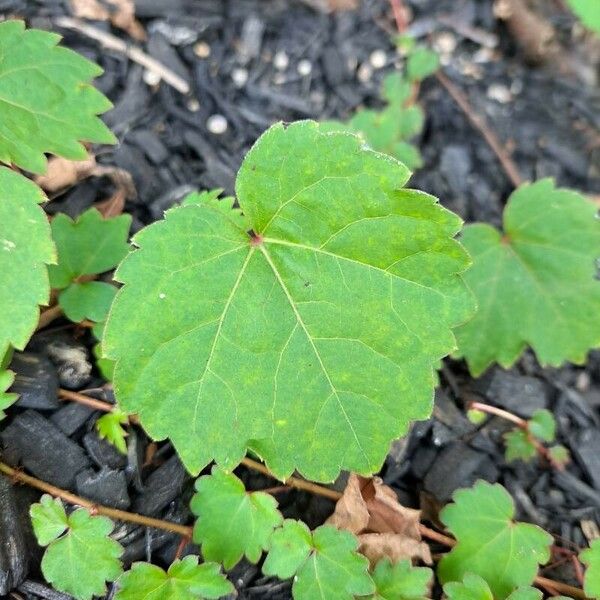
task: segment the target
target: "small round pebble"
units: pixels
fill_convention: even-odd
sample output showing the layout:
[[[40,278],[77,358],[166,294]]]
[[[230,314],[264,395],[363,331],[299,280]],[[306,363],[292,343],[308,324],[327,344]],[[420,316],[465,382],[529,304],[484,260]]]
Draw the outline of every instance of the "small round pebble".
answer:
[[[193,98],[187,102],[187,107],[190,112],[197,112],[200,108],[200,104],[197,99]]]
[[[377,49],[370,54],[369,61],[371,65],[374,69],[381,69],[386,65],[387,61],[387,56],[385,51],[381,49]]]
[[[151,87],[157,86],[160,83],[161,79],[160,75],[154,71],[149,70],[145,70],[143,74],[143,79],[146,84]]]
[[[312,71],[312,64],[309,60],[305,59],[304,59],[300,61],[299,62],[297,66],[297,72],[302,76],[309,76]]]
[[[244,87],[248,80],[249,75],[247,70],[243,68],[240,67],[233,69],[231,74],[232,80],[234,84],[238,89]]]
[[[222,115],[218,114],[214,114],[209,117],[206,124],[208,131],[216,135],[222,135],[227,131],[228,127],[228,123],[226,118]]]
[[[361,64],[359,68],[358,67],[357,77],[360,82],[365,83],[371,80],[373,72],[371,65],[365,62]]]
[[[289,65],[289,58],[287,54],[283,51],[277,51],[273,59],[273,64],[276,69],[282,71],[286,70]]]
[[[206,58],[210,56],[211,52],[210,45],[205,42],[200,41],[194,44],[193,50],[196,56],[200,58]]]

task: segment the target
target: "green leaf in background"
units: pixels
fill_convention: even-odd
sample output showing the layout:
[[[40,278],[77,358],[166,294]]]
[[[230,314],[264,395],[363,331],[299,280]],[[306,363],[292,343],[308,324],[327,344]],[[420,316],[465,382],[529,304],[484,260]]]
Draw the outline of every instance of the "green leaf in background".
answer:
[[[537,457],[537,451],[535,446],[526,432],[519,428],[517,428],[504,434],[505,450],[505,457],[508,462],[516,460],[522,460],[527,462]]]
[[[566,0],[572,11],[573,11],[586,27],[600,34],[600,3],[596,0]]]
[[[116,409],[101,416],[96,422],[96,429],[100,438],[105,439],[117,448],[122,453],[126,455],[127,451],[126,440],[127,432],[123,426],[128,423],[128,416],[120,410]]]
[[[565,446],[561,445],[556,445],[548,448],[548,454],[553,464],[559,467],[563,467],[570,462],[570,454],[568,450]]]
[[[125,283],[114,301],[105,331],[104,348],[107,357],[117,360],[113,381],[119,404],[127,412],[139,414],[142,425],[155,440],[170,437],[188,470],[196,473],[213,460],[228,469],[237,465],[248,447],[265,459],[270,469],[284,480],[296,469],[312,480],[332,481],[342,468],[368,474],[378,471],[393,439],[403,436],[411,420],[427,418],[431,411],[436,368],[440,359],[456,346],[451,329],[472,315],[473,301],[460,276],[470,261],[455,237],[462,221],[427,194],[402,188],[408,177],[407,169],[392,158],[367,150],[353,134],[322,133],[315,122],[300,122],[287,126],[275,125],[263,135],[245,159],[237,179],[237,199],[259,239],[252,239],[220,211],[207,205],[184,206],[167,211],[165,220],[140,231],[133,240],[140,249],[131,253],[120,266],[115,277]]]
[[[600,539],[592,541],[589,548],[580,553],[580,559],[587,567],[584,580],[584,590],[587,596],[591,598],[600,598]]]
[[[58,301],[65,315],[72,321],[77,323],[87,319],[96,322],[102,322],[106,320],[112,302],[117,292],[117,288],[109,283],[94,281],[80,283],[73,283],[60,293]]]
[[[15,374],[11,371],[5,370],[0,370],[0,421],[6,417],[4,410],[11,406],[18,398],[17,394],[13,393],[8,393],[7,391],[14,381]]]
[[[402,560],[395,564],[391,564],[389,560],[385,559],[378,562],[372,574],[372,578],[375,584],[376,590],[374,596],[369,596],[369,600],[427,600],[430,596],[433,574],[431,569],[424,567],[413,567],[409,560]]]
[[[14,164],[26,170],[37,173],[44,173],[46,166],[45,153],[51,153],[78,161],[87,157],[86,150],[80,141],[115,143],[115,137],[97,116],[112,107],[111,103],[88,82],[103,73],[99,67],[71,50],[57,45],[61,37],[56,34],[34,29],[25,30],[23,21],[8,20],[0,24],[0,122],[0,161],[9,164]]]
[[[450,582],[443,586],[444,591],[449,600],[495,600],[490,588],[486,581],[479,576],[472,573],[466,573],[462,582]],[[532,587],[519,587],[508,596],[508,600],[542,600],[543,595],[541,591]]]
[[[177,560],[171,564],[167,572],[155,565],[138,561],[132,565],[131,569],[122,575],[117,582],[118,588],[115,600],[183,600],[199,600],[220,598],[234,592],[234,587],[220,572],[219,566],[213,563],[198,564],[198,558],[194,556],[187,556],[180,560]]]
[[[516,588],[530,585],[537,574],[538,566],[547,562],[550,556],[551,536],[540,528],[531,524],[514,522],[514,503],[507,491],[500,485],[479,481],[472,488],[459,490],[453,495],[453,503],[445,507],[440,514],[440,519],[457,539],[457,545],[443,557],[438,566],[437,574],[442,584],[462,581],[464,576],[470,572],[483,578],[491,589],[496,600],[507,598]]]
[[[596,217],[598,207],[575,191],[555,188],[551,179],[545,179],[532,184],[524,184],[512,194],[504,212],[504,234],[484,223],[466,226],[462,239],[473,259],[473,265],[465,274],[465,279],[477,297],[479,308],[474,318],[456,330],[459,349],[457,356],[465,357],[472,375],[480,375],[493,361],[510,368],[528,345],[534,349],[540,364],[557,366],[566,361],[584,363],[587,351],[600,345],[600,283],[596,278],[596,260],[600,255],[600,221]]]
[[[433,74],[439,69],[440,61],[437,53],[427,48],[419,47],[410,53],[407,60],[407,76],[410,81],[421,81]]]
[[[36,327],[39,317],[39,305],[48,303],[50,290],[46,265],[55,261],[56,256],[47,217],[39,204],[46,201],[44,194],[33,182],[8,168],[0,166],[0,270],[2,281],[0,288],[0,358],[4,358],[11,346],[22,351]]]
[[[221,210],[226,217],[233,222],[233,224],[243,231],[247,231],[251,229],[251,225],[245,217],[240,209],[235,207],[235,198],[227,196],[219,198],[223,191],[222,189],[214,189],[207,191],[190,193],[182,200],[181,205],[185,206],[194,204],[208,206]]]
[[[530,433],[539,439],[546,442],[550,442],[554,441],[556,432],[556,422],[552,413],[545,409],[539,409],[534,412],[532,416],[528,421],[528,428]]]
[[[206,560],[222,563],[226,569],[231,569],[244,555],[251,562],[256,563],[268,545],[272,532],[283,520],[277,508],[277,502],[271,495],[259,492],[246,492],[243,484],[235,475],[226,473],[214,467],[211,475],[200,477],[196,483],[196,492],[190,504],[192,511],[197,517],[194,527],[193,540],[202,546],[202,554]]]
[[[282,528],[276,530],[272,537],[270,549],[263,566],[263,573],[284,579],[294,577],[292,592],[295,600],[352,600],[356,597],[375,593],[374,583],[368,573],[368,560],[356,552],[358,541],[351,533],[328,526],[321,526],[311,533],[305,523],[286,519]]]
[[[114,376],[114,361],[110,359],[105,358],[103,354],[101,341],[93,346],[93,353],[96,360],[96,366],[103,377],[108,381],[112,381]]]
[[[44,578],[58,590],[70,594],[79,600],[89,600],[94,596],[104,595],[106,591],[106,582],[114,581],[122,572],[120,559],[123,549],[118,543],[109,537],[114,525],[107,517],[91,516],[88,510],[81,508],[67,516],[60,500],[54,500],[47,495],[42,497],[41,502],[31,506],[30,512],[34,531],[40,545],[47,546],[41,563],[41,567]]]
[[[105,219],[96,208],[90,208],[74,220],[61,212],[52,219],[52,235],[58,249],[58,264],[49,268],[51,287],[60,289],[65,288],[77,278],[86,275],[95,275],[114,269],[128,252],[130,247],[127,242],[131,220],[131,215],[121,215]]]

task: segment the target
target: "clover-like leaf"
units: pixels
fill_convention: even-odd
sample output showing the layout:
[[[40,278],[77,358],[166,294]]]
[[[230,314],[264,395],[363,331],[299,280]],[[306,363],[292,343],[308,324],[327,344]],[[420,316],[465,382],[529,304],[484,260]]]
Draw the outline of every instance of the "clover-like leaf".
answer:
[[[269,552],[263,566],[263,573],[285,579],[294,576],[292,591],[295,600],[352,600],[357,596],[372,594],[375,590],[374,583],[368,573],[368,560],[356,552],[358,544],[357,540],[351,533],[328,526],[321,526],[311,533],[305,524],[297,521],[286,520],[282,526],[273,533]]]
[[[268,546],[272,531],[283,521],[275,500],[271,495],[260,492],[247,492],[243,484],[236,476],[214,468],[211,475],[200,477],[196,483],[196,493],[192,499],[190,506],[197,519],[194,526],[193,535],[194,541],[202,546],[202,553],[205,559],[222,563],[226,569],[230,569],[245,555],[249,561],[256,563]]]
[[[88,600],[95,596],[103,595],[106,591],[106,581],[114,581],[122,572],[120,557],[123,550],[120,544],[108,537],[113,528],[113,524],[107,517],[91,516],[88,510],[81,508],[67,516],[60,500],[53,500],[48,496],[44,496],[39,504],[33,504],[30,510],[34,531],[40,545],[47,546],[41,564],[42,572],[46,580],[59,590],[67,593],[81,600]]]
[[[587,596],[593,598],[600,598],[600,539],[592,541],[589,548],[580,553],[580,559],[587,567],[584,580],[584,590]]]
[[[49,267],[50,281],[53,288],[65,288],[80,276],[99,274],[112,269],[125,257],[129,250],[127,241],[131,220],[130,215],[121,215],[105,219],[96,208],[90,208],[74,220],[61,212],[52,219],[52,235],[58,249],[58,264]]]
[[[594,31],[600,35],[600,3],[596,2],[593,0],[566,0],[571,9],[586,27]]]
[[[26,30],[23,21],[10,20],[0,24],[0,113],[2,117],[0,124],[0,161],[18,166],[32,172],[43,173],[46,166],[45,153],[51,153],[75,160],[86,159],[87,153],[80,141],[114,143],[115,138],[97,116],[111,108],[111,103],[89,83],[103,71],[98,66],[72,51],[57,45],[61,37],[56,34],[34,29]]]
[[[5,167],[0,167],[0,271],[2,278],[0,290],[0,359],[4,357],[10,346],[22,350],[36,327],[39,317],[39,305],[48,302],[50,290],[46,265],[55,261],[56,256],[46,215],[39,204],[46,200],[44,194],[34,183],[17,173]]]
[[[123,454],[127,454],[127,448],[125,440],[127,432],[123,426],[128,423],[128,416],[120,410],[116,409],[101,416],[96,422],[96,429],[100,438],[105,439],[119,450]]]
[[[4,411],[16,401],[18,397],[18,395],[14,393],[9,393],[8,390],[14,381],[15,374],[11,371],[5,370],[0,370],[0,421],[5,418],[6,415]]]
[[[490,587],[496,600],[503,600],[518,587],[530,585],[536,576],[539,564],[543,564],[549,560],[552,537],[540,528],[531,524],[513,522],[514,503],[507,491],[500,485],[479,481],[472,488],[459,490],[453,496],[454,502],[443,509],[439,517],[457,539],[458,543],[439,563],[437,574],[443,584],[454,581],[462,581],[465,574],[470,572],[483,578]]]
[[[106,356],[117,360],[113,383],[121,408],[139,415],[142,424],[154,439],[170,438],[190,471],[197,472],[214,459],[228,469],[238,464],[248,446],[265,459],[271,470],[284,479],[296,469],[311,479],[332,480],[342,468],[368,474],[378,470],[393,439],[405,434],[409,421],[427,417],[431,411],[435,369],[440,359],[456,345],[451,328],[469,318],[474,303],[459,274],[470,262],[455,236],[462,222],[427,194],[402,188],[409,175],[405,167],[393,159],[364,148],[357,136],[343,133],[322,134],[317,124],[303,121],[285,127],[279,123],[266,132],[246,157],[237,179],[237,199],[254,232],[254,238],[238,228],[221,211],[202,204],[179,207],[166,212],[166,220],[144,229],[133,239],[140,249],[131,253],[120,266],[115,277],[125,283],[112,306],[103,341]]]
[[[462,582],[450,582],[443,586],[444,591],[449,600],[495,600],[490,588],[486,581],[478,575],[468,572],[464,577]],[[542,600],[543,595],[540,590],[528,586],[526,587],[519,587],[508,596],[508,600]]]
[[[180,560],[177,560],[171,564],[167,572],[155,565],[142,562],[134,563],[129,571],[123,574],[118,581],[118,591],[115,596],[115,600],[138,600],[142,598],[146,600],[196,600],[220,598],[234,592],[234,587],[220,572],[219,566],[213,563],[198,564],[198,558],[194,556],[187,556]]]
[[[465,357],[472,374],[478,375],[495,361],[506,367],[511,366],[529,344],[543,365],[559,365],[565,360],[582,364],[588,350],[600,346],[600,283],[596,278],[596,260],[600,255],[600,221],[596,218],[597,206],[574,191],[555,188],[550,178],[531,184],[523,185],[512,194],[504,212],[504,234],[485,224],[477,224],[466,227],[462,239],[473,259],[473,264],[464,277],[478,299],[479,308],[474,318],[456,330],[459,347],[457,355]]]
[[[438,70],[440,62],[439,57],[437,53],[427,48],[421,47],[411,52],[407,60],[407,75],[410,81],[420,81],[433,74]]]
[[[373,600],[426,600],[429,596],[433,575],[432,569],[424,567],[413,567],[409,560],[403,560],[393,565],[389,560],[385,559],[379,561],[372,572],[372,576],[376,589],[375,595],[368,597]]]
[[[58,302],[66,316],[72,321],[77,323],[87,319],[96,322],[102,322],[106,320],[112,302],[117,292],[117,288],[109,283],[94,281],[80,283],[74,283],[70,285],[63,291],[59,295]]]
[[[504,434],[505,450],[505,456],[507,461],[522,460],[527,462],[533,459],[537,456],[537,450],[535,445],[526,432],[519,428],[516,428]]]
[[[552,442],[555,438],[556,430],[556,422],[551,412],[546,409],[539,409],[534,412],[532,416],[528,421],[527,425],[530,433],[541,440],[548,442]]]

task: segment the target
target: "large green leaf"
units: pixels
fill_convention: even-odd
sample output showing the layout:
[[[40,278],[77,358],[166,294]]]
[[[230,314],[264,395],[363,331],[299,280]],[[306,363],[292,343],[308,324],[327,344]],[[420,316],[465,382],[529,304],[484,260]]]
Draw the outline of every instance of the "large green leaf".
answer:
[[[123,550],[120,544],[108,537],[114,527],[109,518],[98,516],[91,516],[88,510],[81,508],[67,516],[60,500],[44,495],[39,504],[32,504],[30,511],[34,531],[40,545],[47,546],[41,564],[41,569],[45,579],[57,589],[71,595],[80,600],[89,600],[94,596],[104,595],[106,591],[106,581],[114,581],[122,572],[120,557]]]
[[[577,15],[584,25],[595,32],[600,35],[600,3],[596,0],[566,0],[573,12]]]
[[[369,600],[427,600],[430,596],[430,592],[433,576],[432,570],[425,567],[412,567],[410,560],[402,560],[395,564],[391,564],[387,558],[379,561],[372,572],[372,576],[376,589],[375,595],[369,597]]]
[[[460,355],[465,357],[472,373],[477,376],[495,361],[506,367],[511,366],[528,344],[532,347],[541,363],[556,366],[566,360],[583,364],[588,350],[600,346],[600,284],[596,278],[596,261],[600,254],[600,221],[596,218],[597,206],[574,191],[555,188],[552,180],[546,179],[535,183],[523,185],[511,195],[504,213],[504,234],[486,224],[466,226],[462,239],[473,259],[473,264],[464,277],[478,299],[479,308],[474,318],[456,331]]]
[[[467,573],[464,577],[462,582],[448,582],[443,588],[449,600],[495,600],[490,588],[486,581],[479,576],[472,573]],[[526,586],[528,587],[520,587],[515,590],[508,596],[508,600],[542,600],[543,595],[541,591],[535,588]]]
[[[328,526],[321,526],[311,533],[304,523],[292,520],[286,520],[281,528],[277,529],[272,536],[270,549],[263,566],[263,573],[284,579],[294,577],[292,592],[295,600],[352,600],[357,596],[372,594],[375,590],[374,584],[368,573],[368,560],[357,552],[358,541],[351,533]]]
[[[118,590],[114,600],[194,600],[220,598],[234,592],[233,586],[219,571],[219,566],[213,563],[198,564],[198,558],[190,555],[171,564],[167,572],[155,565],[142,562],[133,563],[131,570],[123,574],[118,581]]]
[[[7,391],[14,381],[14,374],[12,371],[4,370],[0,370],[0,421],[6,416],[4,410],[13,404],[17,399],[17,394],[11,393]]]
[[[11,163],[29,171],[43,173],[47,164],[44,153],[51,153],[75,160],[86,158],[87,153],[80,141],[114,143],[115,138],[97,116],[110,108],[112,104],[88,83],[103,72],[99,67],[70,50],[57,45],[60,39],[58,35],[35,29],[25,30],[23,21],[6,21],[0,24],[0,148],[0,162]]]
[[[39,305],[48,302],[50,290],[46,265],[55,261],[55,252],[46,215],[39,204],[46,200],[44,194],[34,183],[17,173],[5,167],[0,167],[0,270],[2,283],[0,287],[0,358],[4,357],[10,346],[23,349],[36,327],[39,317]]]
[[[600,598],[600,539],[596,539],[591,543],[589,548],[580,553],[580,557],[582,561],[587,567],[584,582],[584,588],[585,592],[589,597],[596,598]]]
[[[467,573],[478,575],[486,581],[497,600],[501,600],[509,596],[516,588],[530,585],[536,576],[539,564],[545,564],[550,556],[551,536],[540,528],[531,524],[514,522],[514,504],[508,492],[500,485],[479,481],[472,488],[459,490],[453,496],[454,502],[443,509],[439,517],[457,539],[458,543],[439,563],[437,573],[441,583],[460,582]]]
[[[364,148],[356,136],[340,133],[323,134],[314,122],[301,122],[288,126],[274,125],[247,155],[237,179],[237,198],[257,237],[251,237],[212,204],[183,206],[167,212],[165,221],[149,226],[133,239],[139,250],[132,252],[118,268],[116,278],[125,283],[114,301],[106,327],[104,345],[106,356],[117,360],[113,381],[121,408],[139,414],[143,426],[155,440],[170,437],[190,472],[197,472],[214,459],[226,468],[236,466],[248,447],[263,457],[274,472],[284,478],[297,469],[311,479],[332,480],[342,467],[368,475],[379,468],[393,439],[405,434],[409,421],[430,415],[436,364],[456,346],[451,328],[469,318],[474,304],[458,273],[468,266],[468,256],[453,238],[461,226],[460,219],[443,208],[429,195],[404,188],[409,171],[395,160]]]

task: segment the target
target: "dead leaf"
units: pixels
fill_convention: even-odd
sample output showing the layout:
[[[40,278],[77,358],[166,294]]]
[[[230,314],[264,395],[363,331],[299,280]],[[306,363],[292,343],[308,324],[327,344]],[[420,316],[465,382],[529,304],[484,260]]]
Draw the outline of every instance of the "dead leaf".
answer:
[[[49,159],[47,167],[46,173],[35,177],[35,182],[48,193],[54,193],[70,187],[79,181],[86,178],[91,175],[96,167],[95,156],[89,155],[87,159],[80,161],[74,161],[59,157],[53,157]]]
[[[75,17],[79,18],[95,20],[110,20],[114,26],[127,32],[130,36],[139,41],[146,40],[146,34],[141,24],[135,18],[135,6],[133,0],[70,0],[72,13]]]
[[[421,511],[401,506],[393,489],[385,485],[380,478],[366,478],[351,474],[343,494],[327,523],[341,529],[349,530],[358,537],[362,553],[373,562],[383,557],[387,557],[394,562],[408,558],[419,558],[429,565],[432,561],[428,545],[422,542],[419,529]]]

